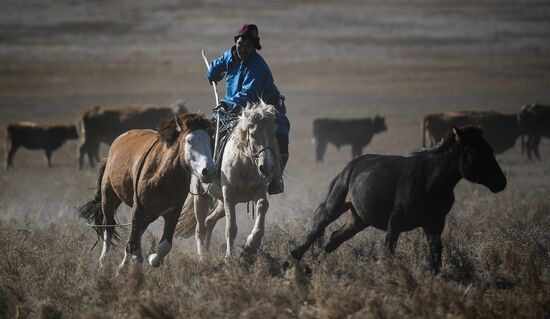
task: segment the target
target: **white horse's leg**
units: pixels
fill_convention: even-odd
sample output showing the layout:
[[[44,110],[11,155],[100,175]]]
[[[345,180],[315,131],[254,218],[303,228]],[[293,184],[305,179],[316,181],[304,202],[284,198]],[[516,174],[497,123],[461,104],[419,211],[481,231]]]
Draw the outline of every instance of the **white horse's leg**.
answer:
[[[194,196],[194,205],[196,221],[195,237],[197,245],[197,252],[200,258],[202,258],[202,254],[206,252],[205,245],[205,236],[206,232],[205,225],[205,220],[207,216],[209,210],[208,203],[208,199],[203,196]]]
[[[105,259],[107,255],[111,248],[111,242],[112,234],[106,230],[104,230],[104,234],[103,247],[102,252],[99,259],[100,267],[103,267]]]
[[[267,211],[269,207],[269,203],[266,197],[259,199],[256,203],[256,207],[258,214],[252,231],[248,237],[245,246],[245,251],[249,253],[255,253],[260,246],[265,230],[265,218]]]
[[[235,202],[234,197],[231,191],[228,186],[223,186],[222,190],[223,194],[224,202],[224,207],[226,219],[226,227],[225,231],[226,243],[226,257],[232,256],[234,251],[234,243],[237,233],[238,229],[236,221]]]
[[[224,206],[222,201],[220,200],[216,200],[216,204],[212,212],[208,216],[205,221],[206,230],[205,241],[205,249],[208,250],[211,242],[212,233],[215,226],[218,220],[225,216]]]

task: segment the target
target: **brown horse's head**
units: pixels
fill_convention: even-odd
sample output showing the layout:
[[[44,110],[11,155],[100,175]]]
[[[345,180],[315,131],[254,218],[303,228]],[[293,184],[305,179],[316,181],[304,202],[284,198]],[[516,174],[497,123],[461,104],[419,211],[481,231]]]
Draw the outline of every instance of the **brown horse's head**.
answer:
[[[193,113],[188,113],[176,116],[172,119],[165,122],[160,125],[158,131],[158,136],[169,148],[176,144],[180,145],[181,154],[184,165],[198,178],[203,182],[208,183],[214,178],[217,172],[215,165],[212,159],[212,139],[208,133],[211,123],[203,114]]]

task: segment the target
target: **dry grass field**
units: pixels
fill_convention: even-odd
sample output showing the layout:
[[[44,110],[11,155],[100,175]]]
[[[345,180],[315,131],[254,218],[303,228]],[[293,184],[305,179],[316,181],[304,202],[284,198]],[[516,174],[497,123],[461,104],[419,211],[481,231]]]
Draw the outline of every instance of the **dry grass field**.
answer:
[[[550,310],[550,143],[546,138],[541,145],[542,161],[529,161],[520,154],[519,139],[514,148],[497,157],[509,181],[506,190],[495,195],[483,187],[462,180],[455,190],[456,200],[443,235],[443,272],[435,278],[428,272],[428,247],[420,229],[401,236],[395,257],[388,257],[382,245],[384,233],[369,227],[330,255],[306,253],[304,263],[308,269],[284,272],[282,266],[292,246],[301,241],[331,180],[350,159],[350,149],[329,147],[323,163],[315,163],[311,123],[317,117],[347,118],[385,116],[388,131],[375,136],[365,152],[406,155],[420,147],[420,118],[430,112],[472,109],[517,112],[522,104],[537,102],[550,104],[550,3],[546,1],[453,0],[449,1],[308,1],[232,2],[219,0],[189,1],[167,0],[150,2],[61,0],[57,2],[0,0],[0,139],[4,142],[6,125],[24,119],[44,123],[74,123],[82,111],[93,105],[117,106],[148,103],[166,105],[183,98],[192,111],[210,112],[215,97],[204,77],[204,64],[199,54],[203,48],[210,59],[232,46],[233,34],[241,22],[258,23],[263,48],[260,52],[270,64],[277,84],[287,99],[288,115],[291,121],[290,158],[285,179],[286,195],[271,197],[263,246],[253,264],[237,257],[224,262],[223,220],[216,226],[211,257],[201,262],[196,256],[194,239],[175,239],[174,248],[161,268],[133,267],[115,277],[122,250],[116,250],[106,267],[98,268],[99,247],[89,251],[96,239],[94,232],[77,217],[75,208],[89,199],[95,190],[96,169],[76,170],[76,142],[70,141],[53,154],[54,167],[47,169],[42,151],[19,150],[13,171],[0,171],[0,318],[419,318],[549,318]],[[243,204],[237,206],[239,230],[237,241],[240,250],[254,222]],[[153,224],[143,238],[144,255],[154,248],[161,233],[162,220]],[[121,222],[129,221],[129,208],[120,208],[118,215]],[[3,159],[6,146],[1,142],[0,153]]]

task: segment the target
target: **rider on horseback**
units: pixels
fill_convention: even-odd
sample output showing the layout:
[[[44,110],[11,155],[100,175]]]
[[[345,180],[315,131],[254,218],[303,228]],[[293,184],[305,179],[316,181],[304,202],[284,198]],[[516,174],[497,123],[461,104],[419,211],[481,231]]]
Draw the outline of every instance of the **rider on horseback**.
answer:
[[[207,74],[207,78],[210,83],[222,80],[225,75],[226,83],[226,92],[225,96],[214,109],[214,111],[222,110],[229,115],[224,118],[240,114],[241,110],[249,103],[258,102],[261,98],[266,104],[273,105],[277,110],[277,135],[283,170],[289,158],[288,149],[290,124],[286,115],[285,98],[280,93],[274,82],[272,74],[266,62],[256,51],[261,49],[257,26],[253,24],[243,24],[237,31],[234,37],[235,45],[211,62]],[[274,178],[268,188],[269,194],[277,194],[284,191],[282,178],[278,180]]]

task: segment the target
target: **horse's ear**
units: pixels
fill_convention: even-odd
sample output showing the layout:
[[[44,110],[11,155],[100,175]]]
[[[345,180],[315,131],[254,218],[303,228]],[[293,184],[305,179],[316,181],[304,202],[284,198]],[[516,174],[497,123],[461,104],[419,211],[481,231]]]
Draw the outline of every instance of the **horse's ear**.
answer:
[[[462,140],[461,133],[460,129],[459,129],[454,126],[452,126],[453,135],[456,142],[461,143],[462,143]]]
[[[179,123],[178,118],[177,116],[174,116],[175,121],[176,125],[176,130],[181,133],[182,131],[182,130]]]

